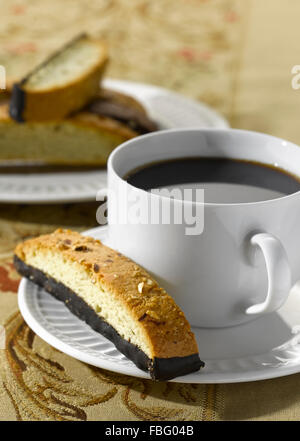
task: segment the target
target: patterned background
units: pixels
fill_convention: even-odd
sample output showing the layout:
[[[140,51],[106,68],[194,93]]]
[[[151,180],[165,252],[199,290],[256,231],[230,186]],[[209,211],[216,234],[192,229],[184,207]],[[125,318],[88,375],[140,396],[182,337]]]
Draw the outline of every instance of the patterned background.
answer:
[[[0,64],[6,66],[9,80],[15,80],[59,45],[84,29],[108,41],[112,60],[107,75],[116,78],[144,81],[170,88],[210,104],[228,118],[232,126],[268,132],[300,143],[298,116],[300,108],[300,93],[291,88],[291,67],[300,63],[298,45],[300,30],[298,23],[300,5],[299,0],[113,0],[0,0]],[[69,357],[47,345],[26,326],[18,311],[16,295],[19,279],[11,263],[13,248],[20,240],[53,230],[58,226],[68,226],[81,231],[95,225],[96,203],[53,206],[0,205],[0,322],[6,329],[6,350],[0,349],[0,420],[93,420],[148,420],[287,419],[294,420],[300,418],[300,375],[295,375],[280,379],[233,385],[217,385],[159,384],[112,373],[86,365]]]

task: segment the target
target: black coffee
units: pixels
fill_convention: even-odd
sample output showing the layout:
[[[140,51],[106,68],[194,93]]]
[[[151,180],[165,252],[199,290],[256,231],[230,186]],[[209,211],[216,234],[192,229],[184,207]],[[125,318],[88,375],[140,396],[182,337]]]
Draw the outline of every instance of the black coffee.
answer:
[[[271,199],[280,196],[294,193],[300,190],[300,180],[295,176],[277,167],[251,161],[219,158],[196,157],[170,160],[154,163],[139,168],[127,174],[125,178],[129,183],[136,187],[146,190],[164,187],[174,187],[179,186],[183,188],[188,188],[190,183],[195,187],[204,188],[207,194],[208,198],[211,202],[239,202]]]

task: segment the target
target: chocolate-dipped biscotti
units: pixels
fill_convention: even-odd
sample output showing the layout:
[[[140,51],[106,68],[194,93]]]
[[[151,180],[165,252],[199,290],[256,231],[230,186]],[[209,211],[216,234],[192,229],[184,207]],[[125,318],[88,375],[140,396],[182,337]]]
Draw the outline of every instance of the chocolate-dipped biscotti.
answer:
[[[91,167],[105,166],[109,155],[117,146],[136,136],[158,130],[158,126],[151,119],[142,105],[134,98],[118,92],[100,88],[100,81],[108,60],[107,48],[103,42],[82,34],[57,50],[53,55],[37,66],[23,78],[12,84],[9,80],[9,90],[0,92],[0,166],[24,166]]]
[[[103,42],[90,38],[85,34],[81,34],[57,51],[13,86],[10,107],[10,116],[18,122],[27,121],[45,121],[61,119],[85,106],[98,92],[100,81],[108,60],[107,49]]]
[[[204,365],[199,358],[197,344],[188,322],[183,313],[173,300],[147,272],[128,258],[104,245],[99,241],[68,230],[58,230],[51,234],[28,240],[16,247],[14,260],[15,266],[19,273],[41,286],[56,298],[64,302],[70,311],[114,343],[118,350],[135,363],[138,368],[149,371],[153,380],[167,380],[199,370]]]

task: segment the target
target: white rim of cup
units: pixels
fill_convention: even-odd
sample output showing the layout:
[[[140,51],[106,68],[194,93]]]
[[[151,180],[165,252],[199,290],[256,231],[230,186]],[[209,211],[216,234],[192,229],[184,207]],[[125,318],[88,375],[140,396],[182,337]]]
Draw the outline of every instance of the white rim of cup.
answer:
[[[175,128],[162,130],[138,136],[123,143],[113,150],[108,159],[108,167],[117,179],[131,187],[143,192],[147,193],[147,191],[134,186],[128,182],[116,172],[113,162],[120,151],[124,148],[133,144],[137,144],[145,138],[158,137],[162,135],[170,133],[208,132],[229,133],[227,132],[239,133],[245,135],[256,135],[270,139],[278,142],[286,143],[296,148],[300,149],[300,146],[284,139],[271,135],[262,132],[230,128],[226,129],[214,128],[194,128]],[[300,197],[300,189],[299,191],[286,195],[272,199],[269,199],[261,201],[233,203],[219,203],[209,202],[199,203],[212,207],[227,207],[248,206],[268,204],[275,204],[288,199]],[[151,196],[161,199],[168,198],[167,196],[152,193]],[[200,202],[186,201],[181,202],[185,204],[188,203],[197,204]],[[299,182],[300,180],[300,169],[299,171]]]

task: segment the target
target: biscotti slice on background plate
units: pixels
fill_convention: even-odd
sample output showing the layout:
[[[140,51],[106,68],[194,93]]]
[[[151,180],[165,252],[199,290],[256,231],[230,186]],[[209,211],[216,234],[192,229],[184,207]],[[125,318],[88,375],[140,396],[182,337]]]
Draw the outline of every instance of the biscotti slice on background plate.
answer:
[[[135,363],[138,368],[149,371],[153,380],[167,380],[199,370],[203,365],[199,358],[197,344],[188,322],[183,313],[173,300],[146,271],[124,256],[104,245],[99,241],[68,230],[58,230],[51,234],[28,240],[16,247],[14,260],[15,266],[19,273],[41,286],[56,298],[64,302],[70,311],[114,343],[118,350]]]
[[[158,130],[157,124],[149,118],[146,111],[142,105],[132,97],[126,95],[122,93],[110,90],[101,89],[95,98],[86,106],[85,110],[92,113],[114,119],[120,122],[140,134],[144,134]]]
[[[64,117],[86,105],[97,93],[99,89],[99,83],[108,59],[106,46],[100,41],[89,38],[86,34],[82,34],[70,42],[37,67],[24,78],[13,86],[10,110],[11,117],[17,121],[39,121],[56,120]]]
[[[116,120],[87,112],[79,112],[65,119],[42,122],[37,121],[20,124],[11,119],[8,112],[8,103],[4,101],[0,106],[0,165],[8,165],[18,163],[35,165],[36,164],[82,166],[104,166],[113,149],[125,141],[139,134]]]

